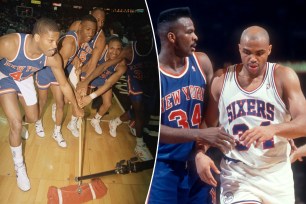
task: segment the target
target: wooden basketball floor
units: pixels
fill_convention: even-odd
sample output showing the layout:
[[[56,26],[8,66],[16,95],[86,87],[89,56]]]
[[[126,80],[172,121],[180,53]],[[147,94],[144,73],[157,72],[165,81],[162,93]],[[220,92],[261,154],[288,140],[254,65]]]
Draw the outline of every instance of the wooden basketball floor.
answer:
[[[45,129],[46,136],[41,138],[36,135],[34,124],[29,125],[29,140],[22,140],[23,146],[24,156],[31,185],[30,191],[24,192],[17,187],[11,152],[9,146],[9,128],[4,114],[0,106],[0,204],[18,204],[47,203],[47,194],[49,186],[64,187],[70,185],[77,184],[74,180],[75,176],[78,176],[78,138],[73,137],[69,130],[66,127],[71,117],[71,107],[66,104],[64,122],[62,128],[62,132],[63,136],[67,142],[67,148],[60,148],[52,137],[54,125],[51,116],[51,106],[53,102],[52,95],[49,94],[48,102],[43,119],[43,125]],[[86,124],[82,126],[84,129],[82,137],[84,137],[83,164],[83,171],[82,175],[86,175],[115,169],[116,163],[121,160],[127,160],[134,156],[134,149],[136,142],[135,137],[131,135],[127,124],[123,124],[117,128],[117,137],[114,138],[109,135],[108,120],[112,119],[124,112],[123,111],[113,96],[113,104],[108,114],[102,118],[101,126],[103,130],[103,136],[96,134],[88,119],[95,115],[95,110],[91,109],[89,104],[85,109],[85,116]],[[107,195],[100,199],[88,202],[88,203],[115,204],[123,203],[128,204],[144,204],[151,177],[152,169],[141,172],[122,175],[121,174],[102,177],[101,178],[108,188]],[[83,183],[87,183],[91,180],[84,180]]]

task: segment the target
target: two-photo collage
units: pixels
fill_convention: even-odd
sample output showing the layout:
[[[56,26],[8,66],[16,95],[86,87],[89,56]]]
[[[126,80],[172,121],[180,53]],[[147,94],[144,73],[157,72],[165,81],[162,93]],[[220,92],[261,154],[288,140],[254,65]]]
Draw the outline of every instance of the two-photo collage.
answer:
[[[306,1],[300,0],[289,1],[163,0],[0,0],[0,200],[0,204],[78,204],[82,203],[107,204],[306,204],[306,127],[306,60],[304,48],[306,43]]]

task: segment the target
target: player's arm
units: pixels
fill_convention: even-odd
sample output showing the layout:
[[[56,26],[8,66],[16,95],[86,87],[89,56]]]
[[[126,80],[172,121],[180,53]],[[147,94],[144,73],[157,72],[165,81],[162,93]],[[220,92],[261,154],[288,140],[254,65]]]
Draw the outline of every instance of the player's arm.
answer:
[[[305,97],[302,92],[298,76],[291,68],[278,65],[275,71],[275,81],[277,90],[279,95],[282,99],[291,116],[292,120],[287,122],[265,126],[260,126],[246,131],[240,138],[244,145],[249,146],[256,141],[256,147],[260,145],[264,141],[271,139],[275,135],[280,136],[291,139],[306,136],[306,130],[305,126],[306,122],[306,102]]]
[[[77,48],[76,47],[74,38],[68,36],[64,38],[59,49],[59,52],[63,60],[63,64],[64,68],[65,68],[67,64],[70,57],[73,56]]]
[[[5,35],[0,37],[0,60],[4,58],[7,58],[8,60],[12,60],[16,55],[19,44],[19,39],[18,34],[17,34],[13,33],[15,34],[11,34]]]
[[[297,150],[290,155],[291,163],[295,162],[296,160],[303,161],[302,157],[305,157],[306,155],[306,145],[304,145],[298,148],[297,149]]]
[[[93,80],[100,75],[109,67],[117,64],[121,62],[122,60],[127,59],[128,56],[130,55],[128,50],[127,49],[123,49],[117,58],[110,60],[108,60],[100,65],[96,67],[92,73],[86,78],[78,83],[77,86],[76,90],[82,95],[84,95],[85,94],[89,83]]]
[[[116,71],[106,80],[104,84],[95,91],[89,95],[84,97],[83,97],[81,105],[83,107],[87,105],[95,98],[103,94],[109,90],[120,78],[126,71],[127,69],[127,67],[124,59],[123,61],[118,64],[116,68]]]
[[[86,72],[86,74],[85,78],[93,72],[97,65],[98,61],[100,58],[104,49],[105,49],[106,42],[104,33],[101,31],[97,40],[95,44],[94,48],[92,52],[92,55],[88,62],[82,67],[82,71],[85,72]]]
[[[63,65],[61,56],[58,54],[56,54],[52,57],[48,57],[47,59],[46,66],[52,67],[51,68],[51,69],[64,95],[71,103],[78,117],[83,117],[84,113],[82,109],[80,109],[78,105],[73,91],[66,77],[63,69]]]

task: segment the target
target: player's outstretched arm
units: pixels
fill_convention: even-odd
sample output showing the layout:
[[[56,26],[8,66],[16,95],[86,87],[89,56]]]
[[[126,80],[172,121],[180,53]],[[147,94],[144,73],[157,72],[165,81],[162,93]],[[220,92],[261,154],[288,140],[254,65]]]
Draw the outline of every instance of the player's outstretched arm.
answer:
[[[63,68],[63,64],[61,56],[58,54],[57,54],[52,57],[49,57],[48,56],[46,65],[50,67],[51,67],[53,73],[64,95],[71,103],[78,117],[82,117],[84,116],[84,112],[78,105],[73,91],[65,75]]]

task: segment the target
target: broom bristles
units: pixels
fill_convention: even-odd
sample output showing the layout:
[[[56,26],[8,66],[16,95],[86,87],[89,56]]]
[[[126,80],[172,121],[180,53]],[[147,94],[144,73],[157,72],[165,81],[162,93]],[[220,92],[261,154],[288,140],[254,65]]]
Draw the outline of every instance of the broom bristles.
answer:
[[[90,182],[92,183],[83,184],[80,186],[81,190],[81,193],[78,192],[79,185],[71,185],[66,187],[58,188],[53,186],[49,187],[48,194],[48,204],[79,204],[90,201],[91,200],[101,198],[107,193],[107,188],[103,182],[99,179],[94,179]]]

